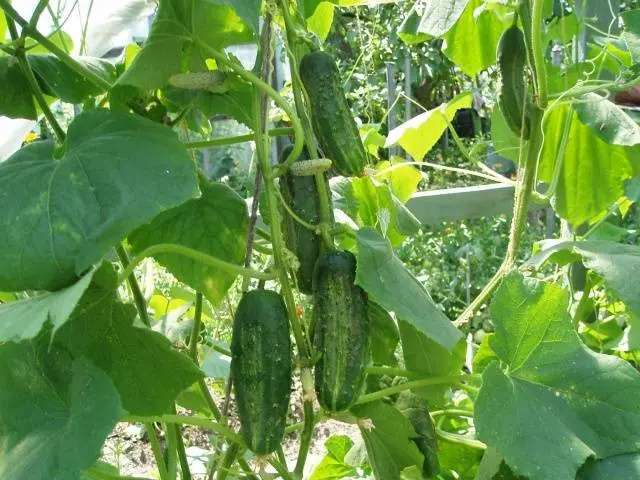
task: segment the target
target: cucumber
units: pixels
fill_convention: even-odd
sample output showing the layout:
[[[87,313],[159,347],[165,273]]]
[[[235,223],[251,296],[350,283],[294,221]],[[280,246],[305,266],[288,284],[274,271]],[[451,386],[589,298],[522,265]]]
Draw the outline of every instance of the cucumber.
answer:
[[[231,372],[241,426],[241,433],[249,449],[259,455],[266,455],[276,450],[283,440],[292,383],[292,358],[287,311],[282,298],[275,292],[267,290],[254,290],[244,294],[238,306],[234,321],[231,348],[232,357]]]
[[[517,136],[522,135],[524,139],[528,139],[530,135],[530,109],[525,81],[525,68],[527,60],[527,52],[524,34],[516,25],[512,25],[503,34],[498,45],[498,62],[501,79],[501,85],[498,98],[498,104],[509,127]]]
[[[310,106],[311,119],[316,136],[326,158],[331,160],[336,171],[344,176],[361,176],[367,163],[367,156],[356,125],[345,97],[342,85],[342,79],[331,56],[323,52],[317,51],[308,54],[303,57],[300,64],[300,76],[306,91]]]
[[[283,232],[287,249],[294,253],[298,259],[299,265],[296,275],[298,289],[303,293],[312,294],[313,270],[322,248],[322,238],[313,231],[301,225],[286,211],[282,211],[281,215],[282,219]],[[316,186],[315,176],[297,176],[291,172],[287,172],[280,180],[280,188],[283,198],[295,213],[303,220],[314,225],[320,223],[320,202]],[[282,161],[287,158],[293,146],[288,146],[283,150]],[[307,152],[305,148],[296,163],[308,160]],[[329,191],[327,182],[327,191]]]
[[[365,369],[369,362],[370,353],[369,340],[369,325],[367,297],[364,291],[355,284],[356,260],[351,253],[344,251],[329,251],[320,255],[314,273],[314,299],[313,320],[315,325],[314,340],[319,357],[315,370],[315,389],[320,405],[329,412],[339,412],[348,409],[355,401],[363,389],[365,377]]]

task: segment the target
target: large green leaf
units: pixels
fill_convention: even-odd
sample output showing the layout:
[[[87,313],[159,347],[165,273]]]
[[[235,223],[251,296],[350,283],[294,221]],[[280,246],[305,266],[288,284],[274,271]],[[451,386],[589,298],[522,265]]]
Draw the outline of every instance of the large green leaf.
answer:
[[[185,107],[190,106],[198,109],[208,118],[213,118],[219,115],[226,115],[244,124],[250,128],[254,128],[253,110],[254,88],[252,85],[237,78],[227,78],[224,84],[224,88],[219,92],[197,91],[181,90],[174,88],[169,88],[165,90],[167,97],[173,102]]]
[[[7,343],[0,346],[0,460],[0,478],[15,480],[51,479],[62,480],[76,480],[80,478],[80,472],[94,464],[100,454],[103,443],[123,413],[118,393],[108,376],[85,358],[72,359],[65,350],[49,346],[47,337],[20,343]]]
[[[473,98],[472,94],[467,92],[459,95],[447,103],[419,115],[393,129],[389,134],[385,144],[385,149],[398,144],[417,160],[421,161],[436,143],[447,128],[447,121],[452,122],[458,109],[471,107]]]
[[[345,457],[353,445],[353,441],[347,436],[341,435],[335,435],[330,437],[325,441],[326,455],[314,469],[308,480],[338,480],[351,477],[357,473],[356,467],[349,465],[345,462]]]
[[[132,230],[167,209],[178,205],[198,194],[195,165],[174,133],[168,128],[137,116],[103,110],[94,110],[79,115],[70,126],[62,155],[56,152],[51,141],[36,142],[21,149],[0,165],[0,245],[0,290],[55,290],[73,284],[78,276],[95,263],[115,244],[120,241]]]
[[[256,35],[259,31],[259,21],[261,13],[261,0],[204,0],[207,2],[214,4],[229,5],[244,22],[248,26],[252,29]]]
[[[546,261],[549,260],[563,264],[570,263],[581,258],[586,268],[591,269],[603,278],[608,288],[620,298],[636,315],[640,318],[640,289],[637,283],[640,270],[640,247],[605,241],[585,241],[581,242],[561,241],[544,241],[539,244],[540,251],[526,263],[539,267]]]
[[[202,178],[200,186],[202,193],[200,198],[191,200],[180,206],[164,212],[154,219],[151,223],[136,230],[129,236],[129,240],[136,253],[156,244],[163,243],[179,244],[216,257],[231,263],[241,264],[244,260],[248,222],[247,204],[232,190],[223,184],[210,183]],[[237,276],[177,254],[156,254],[155,258],[181,281],[202,292],[215,306],[222,300]]]
[[[21,118],[34,120],[37,119],[37,112],[32,94],[28,84],[17,61],[14,57],[6,56],[0,56],[0,85],[2,85],[2,93],[0,96],[0,115],[6,116],[10,118]],[[5,15],[0,15],[3,19]]]
[[[426,377],[446,376],[459,374],[465,361],[466,343],[462,338],[452,350],[446,349],[441,346],[416,329],[413,325],[404,321],[399,321],[399,327],[402,344],[402,350],[406,368],[411,371],[422,373]],[[430,406],[438,406],[442,404],[444,394],[449,387],[445,385],[435,385],[414,390],[418,394],[429,400]]]
[[[624,26],[624,30],[622,37],[632,55],[634,62],[640,62],[640,9],[634,9],[636,10],[627,11],[621,14],[621,16]]]
[[[52,323],[55,332],[69,317],[90,283],[96,270],[92,270],[71,286],[55,292],[49,292],[33,297],[0,305],[0,342],[11,341],[15,342],[35,337],[48,320]]]
[[[359,230],[357,234],[358,254],[356,282],[366,291],[371,299],[389,311],[395,312],[396,316],[411,324],[419,331],[446,349],[451,349],[462,337],[461,333],[457,330],[449,320],[436,306],[429,294],[413,275],[406,269],[402,263],[394,254],[387,240],[383,238],[373,229],[366,227]]]
[[[640,478],[640,454],[636,453],[627,454],[614,456],[588,465],[579,473],[576,480],[612,480],[633,479]]]
[[[195,38],[212,47],[220,49],[230,45],[252,41],[255,37],[255,32],[230,6],[209,0],[161,0],[149,37],[129,68],[118,81],[118,85],[131,85],[144,90],[165,87],[172,75],[187,70],[193,72],[208,70],[205,61],[210,55],[194,44]],[[248,16],[255,3],[247,0],[239,10]]]
[[[373,362],[377,364],[386,365],[396,365],[398,362],[395,356],[395,352],[399,342],[400,336],[395,322],[388,312],[374,302],[368,301],[368,315],[370,323],[371,353]]]
[[[544,125],[544,144],[540,162],[539,177],[543,182],[552,183],[554,176],[554,170],[559,154],[564,156],[556,190],[555,208],[558,214],[571,224],[576,226],[593,219],[607,210],[609,206],[624,194],[624,181],[633,175],[634,169],[631,160],[633,154],[637,157],[637,150],[605,143],[594,132],[592,128],[580,122],[573,109],[568,106],[560,106],[552,109],[548,115]],[[566,121],[570,122],[565,151],[560,153],[558,146],[561,144]]]
[[[361,419],[370,420],[371,425],[366,425],[367,422],[359,421],[359,427],[367,449],[369,463],[373,470],[376,480],[399,480],[402,469],[414,465],[422,467],[424,459],[412,439],[417,435],[410,423],[398,409],[386,403],[379,401],[353,407],[353,412]]]
[[[414,34],[420,34],[437,37],[443,35],[449,31],[459,19],[470,0],[428,0],[425,2],[420,2],[419,9],[413,10],[415,17],[415,21]]]
[[[588,94],[578,103],[574,107],[581,122],[590,127],[595,135],[608,144],[612,145],[631,146],[640,144],[640,126],[628,115],[619,107],[607,99],[596,94]]]
[[[501,362],[492,362],[483,373],[483,383],[476,403],[475,420],[479,438],[498,452],[515,473],[536,480],[574,480],[579,467],[590,457],[601,458],[636,451],[639,446],[637,433],[640,429],[640,406],[637,401],[640,390],[640,373],[621,359],[592,352],[581,343],[573,327],[568,312],[568,293],[558,286],[526,278],[515,272],[506,277],[496,294],[491,306],[496,332],[490,343]]]
[[[104,93],[104,89],[97,86],[71,69],[55,56],[50,54],[32,54],[27,56],[27,60],[33,71],[39,85],[45,94],[70,103],[80,103],[88,97]],[[0,83],[3,89],[0,98],[0,114],[15,118],[37,119],[37,113],[34,100],[26,79],[15,57],[9,56],[0,56]],[[109,83],[115,81],[116,74],[114,66],[109,62],[99,59],[87,57],[75,57],[76,61]]]
[[[133,327],[136,311],[132,305],[120,303],[116,292],[93,285],[89,289],[67,323],[59,329],[52,343],[63,348],[76,358],[84,357],[89,359],[107,373],[119,391],[123,406],[129,413],[137,415],[160,415],[168,412],[177,395],[204,375],[189,358],[173,349],[169,341],[161,334],[146,328]]]
[[[470,0],[458,22],[449,31],[444,37],[446,42],[443,46],[444,53],[466,74],[472,77],[496,63],[496,51],[502,33],[511,23],[510,19],[506,20],[500,19],[493,10],[486,8],[483,0]]]

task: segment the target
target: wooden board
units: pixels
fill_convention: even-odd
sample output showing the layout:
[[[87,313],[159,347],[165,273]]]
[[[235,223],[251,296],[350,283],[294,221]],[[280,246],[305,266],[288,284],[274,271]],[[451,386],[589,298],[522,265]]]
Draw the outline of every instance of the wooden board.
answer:
[[[483,186],[463,187],[429,191],[416,193],[407,203],[407,207],[422,224],[433,224],[443,221],[467,219],[504,214],[511,214],[513,209],[514,186],[506,184],[492,184]]]

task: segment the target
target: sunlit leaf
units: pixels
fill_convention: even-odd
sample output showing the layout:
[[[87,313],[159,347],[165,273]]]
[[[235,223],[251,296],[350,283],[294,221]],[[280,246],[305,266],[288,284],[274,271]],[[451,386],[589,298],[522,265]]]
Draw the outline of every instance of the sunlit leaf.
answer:
[[[55,151],[53,141],[35,142],[21,149],[0,165],[0,242],[2,246],[0,253],[0,290],[55,290],[68,286],[133,229],[150,220],[162,211],[180,204],[198,194],[195,165],[173,131],[166,127],[136,116],[103,110],[93,110],[79,115],[70,126],[62,155]]]
[[[515,473],[533,480],[574,480],[579,467],[590,457],[601,458],[636,451],[638,447],[637,431],[640,427],[640,407],[636,399],[640,392],[640,373],[621,359],[592,352],[581,343],[573,327],[568,312],[568,293],[559,286],[525,278],[516,272],[506,277],[496,293],[490,310],[497,330],[490,343],[501,362],[492,362],[484,371],[482,387],[475,406],[475,421],[479,438],[498,452]]]

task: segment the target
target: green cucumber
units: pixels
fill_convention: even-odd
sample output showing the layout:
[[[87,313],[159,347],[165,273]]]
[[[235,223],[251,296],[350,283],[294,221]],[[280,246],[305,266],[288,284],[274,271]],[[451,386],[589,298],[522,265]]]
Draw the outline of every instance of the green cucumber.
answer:
[[[358,129],[346,100],[342,84],[342,79],[331,56],[323,52],[318,51],[307,54],[303,57],[300,64],[300,76],[306,91],[310,106],[311,119],[316,136],[326,158],[331,160],[336,171],[344,176],[361,176],[367,163],[367,155],[360,137]]]
[[[530,117],[528,95],[526,91],[525,70],[527,59],[527,51],[524,34],[516,25],[512,25],[503,34],[498,45],[498,63],[501,79],[501,84],[498,99],[498,104],[509,127],[517,136],[522,135],[524,139],[528,139],[530,135]]]
[[[283,211],[281,215],[284,235],[287,249],[294,253],[300,265],[296,272],[297,288],[303,293],[312,294],[313,270],[322,248],[322,239],[317,233],[305,227],[298,222],[287,212]],[[320,209],[320,201],[314,176],[297,176],[291,172],[287,172],[280,180],[280,190],[284,200],[291,208],[293,212],[303,220],[314,225],[319,224],[321,220]],[[283,161],[287,158],[293,147],[289,146],[284,149],[282,156]],[[296,163],[307,160],[307,152],[305,148]],[[329,191],[328,182],[326,191]]]
[[[366,293],[355,284],[356,260],[351,253],[344,251],[330,251],[324,253],[319,257],[314,273],[314,299],[313,320],[315,325],[314,340],[319,359],[315,367],[315,389],[320,405],[329,412],[337,412],[347,410],[353,404],[363,389],[365,377],[365,369],[370,360],[368,306]]]
[[[232,357],[231,371],[242,435],[249,449],[259,455],[266,455],[274,451],[281,444],[284,433],[292,383],[292,357],[287,310],[281,296],[275,292],[267,290],[254,290],[244,294],[238,306],[234,321],[231,348]]]

